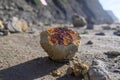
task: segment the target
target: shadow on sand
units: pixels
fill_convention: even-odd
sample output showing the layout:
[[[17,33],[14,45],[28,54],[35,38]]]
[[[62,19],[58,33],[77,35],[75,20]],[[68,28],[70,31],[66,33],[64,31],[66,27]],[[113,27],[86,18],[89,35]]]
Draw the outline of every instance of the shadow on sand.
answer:
[[[71,75],[65,75],[56,79],[57,80],[82,80],[82,78],[80,77],[75,77]]]
[[[24,63],[19,64],[15,66],[13,66],[9,68],[1,70],[0,69],[0,74],[4,75],[2,76],[2,80],[33,80],[44,76],[48,74],[54,70],[64,65],[63,63],[56,63],[52,61],[47,57],[39,57],[41,58],[37,58],[30,61],[28,61]]]

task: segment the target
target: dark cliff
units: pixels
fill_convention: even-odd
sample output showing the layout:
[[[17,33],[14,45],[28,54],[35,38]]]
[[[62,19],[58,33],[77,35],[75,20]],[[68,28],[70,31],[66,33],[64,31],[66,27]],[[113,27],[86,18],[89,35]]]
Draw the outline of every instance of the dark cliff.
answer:
[[[111,16],[115,23],[119,23],[119,20],[114,14],[111,10],[107,10],[107,13]]]
[[[17,17],[23,18],[27,20],[29,22],[33,21],[33,22],[37,20],[39,21],[39,20],[44,22],[47,21],[45,22],[66,21],[71,21],[71,16],[75,13],[76,13],[83,16],[87,19],[88,22],[99,23],[110,23],[114,22],[114,21],[106,11],[104,10],[103,9],[98,0],[46,0],[46,1],[48,5],[46,6],[44,6],[39,0],[36,4],[34,1],[35,0],[0,0],[0,18],[6,21],[10,17],[15,16],[19,16]]]

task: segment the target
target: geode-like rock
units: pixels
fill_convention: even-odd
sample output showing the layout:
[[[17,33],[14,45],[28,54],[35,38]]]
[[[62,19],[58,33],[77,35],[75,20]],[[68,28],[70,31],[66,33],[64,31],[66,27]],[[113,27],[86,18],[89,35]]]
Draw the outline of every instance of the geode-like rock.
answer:
[[[40,43],[42,47],[47,53],[51,59],[58,61],[64,61],[72,59],[72,58],[78,50],[78,47],[80,43],[80,37],[78,33],[70,29],[62,27],[56,27],[54,28],[49,28],[45,31],[41,32],[40,37],[41,38]]]

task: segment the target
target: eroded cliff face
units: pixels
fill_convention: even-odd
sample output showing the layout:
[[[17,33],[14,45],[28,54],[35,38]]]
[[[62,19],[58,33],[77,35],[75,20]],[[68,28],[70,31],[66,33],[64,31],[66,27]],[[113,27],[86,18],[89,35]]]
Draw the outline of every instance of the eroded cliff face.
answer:
[[[58,4],[57,5],[62,12],[63,10],[63,12],[65,19],[66,19],[70,20],[71,16],[75,13],[79,13],[78,14],[83,16],[89,21],[87,22],[102,23],[107,23],[108,22],[109,23],[114,22],[110,15],[108,15],[108,14],[102,7],[98,0],[66,0],[66,4],[64,1],[60,0],[52,0],[58,2],[54,4]]]
[[[23,18],[29,22],[41,21],[45,22],[54,22],[58,21],[58,22],[62,21],[63,22],[67,21],[71,21],[71,17],[74,13],[78,13],[77,14],[85,17],[88,22],[99,23],[110,23],[114,22],[113,20],[108,13],[104,10],[103,9],[98,0],[46,0],[46,1],[48,5],[46,6],[44,6],[39,0],[38,4],[34,3],[34,0],[0,0],[0,18],[6,21],[13,16],[17,16],[21,18]]]
[[[106,10],[109,15],[111,16],[115,23],[119,23],[119,20],[114,14],[111,10]]]

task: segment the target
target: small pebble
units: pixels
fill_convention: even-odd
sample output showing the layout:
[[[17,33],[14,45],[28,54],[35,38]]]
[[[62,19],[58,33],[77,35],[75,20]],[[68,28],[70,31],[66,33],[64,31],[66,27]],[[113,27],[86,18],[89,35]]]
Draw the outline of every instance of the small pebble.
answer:
[[[102,32],[98,32],[100,33],[96,33],[95,35],[99,35],[104,36],[106,34]]]
[[[110,51],[103,53],[105,54],[112,57],[116,57],[120,55],[120,52],[116,51]]]
[[[71,67],[69,67],[66,72],[67,75],[69,75],[73,73],[73,68]]]
[[[53,76],[60,76],[62,74],[59,70],[55,70],[52,72]]]
[[[85,44],[90,45],[94,44],[93,43],[92,41],[89,41]]]
[[[113,70],[113,72],[118,73],[120,73],[120,69],[117,69]]]

